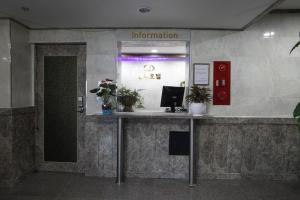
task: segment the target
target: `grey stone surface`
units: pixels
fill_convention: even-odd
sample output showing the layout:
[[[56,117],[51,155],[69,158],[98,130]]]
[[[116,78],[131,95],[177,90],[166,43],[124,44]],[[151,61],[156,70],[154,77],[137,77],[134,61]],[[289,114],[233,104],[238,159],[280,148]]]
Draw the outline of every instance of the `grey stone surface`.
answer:
[[[240,125],[236,126],[230,125],[228,128],[228,138],[227,157],[227,162],[226,166],[227,166],[226,172],[229,173],[240,173],[241,171],[242,150],[242,130]]]
[[[7,110],[5,115],[0,114],[0,186],[13,186],[17,182],[19,178],[35,169],[35,150],[34,146],[35,140],[34,134],[35,134],[35,107],[26,107],[24,108],[14,108]],[[12,113],[9,116],[8,113]]]
[[[280,124],[278,125],[285,124],[296,124],[296,121],[292,118],[274,118],[270,117],[266,118],[254,117],[220,117],[204,116],[204,119],[200,119],[202,124],[246,124]]]
[[[196,120],[196,145],[197,175],[198,179],[233,179],[240,178],[289,180],[298,178],[300,170],[300,135],[295,124],[289,119],[263,119],[260,124],[260,119],[239,119],[235,121],[224,118],[206,119]],[[188,156],[172,156],[168,155],[169,131],[188,131],[189,123],[187,119],[148,118],[124,119],[125,161],[125,177],[163,178],[179,178],[188,179]],[[74,172],[81,172],[88,176],[116,177],[117,121],[115,117],[85,116],[84,131],[79,134],[78,140],[81,156],[77,164],[71,163],[44,163],[43,167],[36,165],[39,170]],[[7,177],[6,181],[10,181],[33,169],[35,165],[32,160],[33,152],[31,148],[35,143],[32,139],[34,128],[34,119],[35,107],[23,109],[1,110],[0,121],[1,138],[0,142],[1,158],[0,172],[2,177]],[[42,143],[37,143],[35,156],[41,155]]]
[[[188,175],[188,156],[171,156],[168,154],[169,148],[169,131],[188,131],[188,121],[180,119],[130,119],[125,122],[124,134],[126,138],[125,143],[126,166],[125,171],[126,176],[131,177],[166,178],[186,178]]]
[[[116,172],[116,147],[117,145],[116,141],[117,123],[115,119],[101,119],[96,116],[91,117],[87,116],[84,136],[85,134],[85,139],[84,143],[86,148],[84,150],[83,172],[89,176],[94,176],[111,177],[115,176]]]
[[[285,169],[286,173],[291,174],[299,173],[300,171],[300,134],[298,134],[298,130],[296,126],[290,125],[288,125],[286,129],[287,130],[286,134],[285,149],[286,153],[285,158]]]
[[[197,175],[198,179],[209,179],[213,178],[230,179],[242,178],[265,179],[297,179],[299,175],[300,149],[300,137],[293,119],[288,119],[234,118],[205,118],[207,119],[196,119],[196,145]],[[189,127],[189,120],[146,117],[142,117],[124,119],[125,159],[125,176],[130,177],[165,178],[188,178],[188,156],[172,156],[168,155],[169,131],[187,131]],[[91,175],[107,177],[115,176],[116,166],[116,138],[117,124],[115,116],[105,117],[96,115],[87,117],[85,135],[85,140],[86,146],[89,146],[85,156],[88,168],[83,169],[87,175]]]
[[[256,155],[258,154],[257,149],[258,141],[259,137],[257,133],[258,126],[256,125],[243,125],[242,128],[243,137],[242,140],[242,168],[241,170],[243,174],[248,175],[254,172],[255,172],[256,160]]]
[[[11,177],[13,176],[12,165],[12,120],[11,111],[5,111],[5,116],[3,111],[1,115],[0,116],[0,186],[10,186],[11,184]],[[11,114],[9,116],[8,112],[9,113]]]
[[[0,108],[0,116],[4,116],[11,115],[11,109],[9,108]]]
[[[35,168],[35,155],[34,157],[35,151],[34,147],[35,141],[35,115],[34,108],[30,107],[25,109],[24,108],[20,109],[12,109],[13,130],[12,141],[12,155],[13,165],[15,170],[14,174],[15,180],[27,173],[32,172]]]
[[[115,183],[115,179],[111,178],[87,177],[79,174],[65,173],[35,173],[25,177],[23,181],[15,187],[10,189],[0,190],[0,199],[3,200],[100,200],[138,200],[142,199],[149,200],[200,200],[198,199],[208,200],[297,200],[300,198],[300,183],[292,181],[288,182],[281,181],[241,180],[202,180],[194,187],[188,187],[187,180],[177,179],[152,179],[128,178],[126,183],[119,185]]]

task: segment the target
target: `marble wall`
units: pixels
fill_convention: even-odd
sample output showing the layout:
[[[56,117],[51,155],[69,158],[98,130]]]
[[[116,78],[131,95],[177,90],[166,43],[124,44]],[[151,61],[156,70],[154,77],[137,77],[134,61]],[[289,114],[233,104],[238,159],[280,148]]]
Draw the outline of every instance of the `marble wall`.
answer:
[[[117,73],[116,69],[117,45],[117,40],[115,36],[115,30],[99,30],[96,29],[92,30],[34,30],[30,31],[30,43],[76,43],[80,42],[86,43],[86,81],[86,85],[87,91],[94,88],[98,86],[98,81],[104,80],[106,78],[110,78],[116,81]],[[99,113],[99,107],[94,94],[87,92],[86,95],[86,111],[87,115]]]
[[[265,118],[214,118],[196,121],[196,143],[197,175],[198,179],[209,179],[218,178],[227,179],[240,178],[294,180],[299,178],[300,172],[300,135],[293,119]],[[81,156],[76,166],[70,162],[69,166],[64,163],[49,163],[45,165],[36,165],[34,159],[38,153],[35,144],[34,134],[35,114],[34,108],[23,109],[0,109],[0,168],[1,186],[13,185],[22,175],[32,171],[36,166],[38,170],[73,172],[81,172],[88,176],[116,177],[117,143],[116,139],[117,133],[117,121],[113,118],[105,118],[95,115],[86,117],[84,134],[80,134]],[[188,156],[180,156],[168,155],[169,131],[188,131],[188,121],[177,119],[127,119],[124,126],[125,142],[125,176],[130,177],[161,178],[188,178]]]
[[[11,109],[7,109],[1,108],[0,111],[0,186],[6,186],[11,184],[11,178],[13,174],[12,167],[12,122]]]
[[[33,81],[34,73],[33,68],[30,62],[31,57],[30,56],[31,52],[30,45],[28,42],[29,36],[29,30],[22,26],[10,20],[1,20],[0,21],[0,78],[0,161],[0,186],[13,186],[18,180],[18,179],[35,168],[35,113],[35,108],[27,106],[33,106]]]
[[[27,107],[24,108],[0,109],[0,186],[12,186],[25,174],[31,172],[35,169],[35,129],[35,107]]]
[[[0,41],[0,108],[10,108],[11,106],[11,78],[10,80],[11,74],[11,66],[10,68],[11,63],[11,59],[10,50],[11,46],[10,37],[10,21],[8,20],[1,19],[0,22],[0,36],[1,34]]]
[[[294,119],[240,118],[218,118],[210,120],[200,120],[197,125],[198,135],[198,151],[199,155],[198,159],[198,178],[239,178],[272,179],[288,180],[293,179],[298,179],[300,172],[300,135],[298,132]]]
[[[124,130],[125,151],[125,176],[130,177],[157,178],[186,178],[188,175],[188,156],[169,156],[168,153],[169,131],[188,131],[188,121],[161,119],[131,119],[129,120],[125,120]],[[117,146],[117,124],[116,119],[100,119],[99,116],[91,116],[87,118],[85,134],[86,136],[85,144],[90,147],[85,157],[87,158],[86,162],[90,163],[84,171],[86,175],[91,176],[113,177],[116,176]]]
[[[0,32],[1,36],[0,41],[0,84],[0,89],[1,93],[0,98],[0,108],[20,107],[33,106],[34,102],[33,95],[34,97],[34,86],[33,82],[34,74],[33,66],[31,62],[31,51],[29,42],[29,30],[21,25],[13,21],[9,20],[1,19],[0,22]]]
[[[191,30],[191,44],[190,48],[192,63],[203,62],[211,63],[215,60],[232,60],[232,106],[209,106],[209,114],[216,116],[252,116],[283,117],[282,119],[244,118],[216,118],[209,121],[197,121],[198,178],[239,178],[243,177],[281,179],[295,179],[299,176],[300,156],[300,137],[293,119],[288,119],[291,115],[293,108],[300,98],[299,93],[300,77],[299,58],[300,52],[298,48],[291,56],[287,55],[290,49],[298,40],[300,14],[270,14],[244,31],[219,31]],[[130,177],[187,178],[188,174],[188,156],[168,156],[168,135],[170,130],[187,130],[188,125],[187,121],[147,120],[127,121],[125,128],[127,145],[126,150],[126,175]],[[115,176],[116,162],[116,121],[112,119],[105,119],[92,115],[100,111],[94,95],[87,93],[87,113],[85,129],[79,136],[79,144],[82,151],[80,162],[76,167],[64,165],[62,167],[54,163],[41,169],[47,170],[83,172],[87,175],[111,177]],[[30,43],[62,43],[83,42],[87,44],[86,75],[86,90],[94,88],[100,79],[109,78],[116,79],[117,52],[118,30],[31,30],[29,39]],[[34,168],[33,153],[34,112],[9,109],[0,109],[0,170],[1,184],[12,184],[23,174]],[[0,79],[1,83],[0,108],[11,107],[10,90],[10,67],[11,59],[10,55],[9,20],[0,20],[0,56]],[[266,32],[275,32],[272,37],[266,38],[262,35]]]
[[[11,43],[11,85],[12,107],[19,107],[34,106],[34,68],[31,62],[31,48],[28,42],[29,38],[29,30],[21,25],[15,22],[11,21],[10,31]]]
[[[191,64],[199,62],[206,62],[211,63],[215,60],[232,60],[232,101],[231,106],[209,106],[209,114],[218,117],[238,116],[240,118],[217,118],[210,121],[197,121],[198,167],[198,178],[239,178],[243,177],[281,179],[295,179],[299,175],[300,141],[294,120],[290,118],[293,108],[300,99],[299,92],[300,78],[299,57],[300,53],[298,49],[289,57],[288,51],[298,40],[300,14],[270,14],[248,28],[244,31],[226,31],[188,30],[191,34]],[[126,170],[126,176],[173,178],[187,178],[188,170],[188,158],[184,156],[171,156],[167,155],[169,131],[175,126],[177,130],[187,130],[188,122],[182,121],[154,120],[136,121],[128,120],[125,129],[127,144],[126,153],[127,157]],[[73,171],[82,172],[90,176],[98,176],[111,177],[115,176],[116,162],[116,131],[117,127],[115,119],[105,119],[92,115],[99,112],[100,107],[97,103],[94,95],[87,93],[87,106],[85,130],[79,139],[83,156],[77,168],[64,168],[54,164],[43,169],[58,171]],[[116,79],[117,53],[118,30],[92,30],[30,30],[30,43],[61,43],[84,42],[87,46],[87,58],[86,62],[87,78],[87,91],[96,86],[99,80],[106,78]],[[272,37],[264,38],[264,32],[275,32]],[[133,30],[121,30],[125,33]],[[245,116],[257,118],[242,118]],[[210,79],[212,81],[212,72]]]
[[[289,52],[292,47],[299,39],[300,26],[299,26],[300,14],[270,14],[243,31],[191,31],[191,48],[192,62],[207,62],[213,64],[212,62],[218,60],[227,60],[231,61],[231,106],[209,106],[209,114],[216,116],[259,116],[268,117],[272,116],[281,117],[292,117],[292,112],[300,98],[299,88],[300,82],[300,49],[296,49],[291,56]],[[263,34],[273,32],[274,35],[267,37]],[[211,73],[210,84],[212,86],[212,77],[213,73]]]
[[[191,32],[190,52],[191,52],[191,68],[193,63],[204,62],[211,63],[216,60],[230,60],[232,63],[232,84],[231,82],[232,90],[231,97],[232,101],[230,106],[209,106],[209,114],[216,116],[250,116],[273,117],[290,117],[293,109],[300,98],[299,93],[300,74],[299,61],[300,52],[298,49],[289,57],[289,50],[298,41],[300,14],[270,14],[243,31],[230,31],[186,30]],[[98,81],[108,77],[116,80],[116,69],[117,41],[121,39],[118,34],[118,30],[94,30],[34,30],[30,31],[30,43],[48,43],[87,42],[87,88],[88,90],[96,86]],[[97,113],[98,109],[94,95],[87,93],[87,115],[91,115]],[[275,34],[268,38],[263,37],[265,32],[274,32]],[[127,31],[129,34],[132,30],[122,30],[123,35]],[[212,81],[212,72],[210,80]]]
[[[213,118],[205,120],[197,120],[196,124],[197,174],[198,179],[211,179],[215,178],[228,179],[241,178],[264,179],[296,180],[300,174],[300,135],[297,131],[297,127],[293,119],[259,118]],[[188,156],[180,156],[168,155],[169,145],[169,131],[187,131],[189,124],[187,120],[173,119],[130,119],[125,121],[124,133],[125,139],[125,176],[130,177],[167,178],[188,178]],[[88,116],[87,119],[85,133],[85,145],[90,147],[86,149],[85,164],[83,171],[86,175],[91,176],[114,177],[116,174],[116,145],[117,123],[115,119],[106,118],[102,118],[98,116]]]
[[[101,119],[101,122],[99,124],[99,116],[94,115],[92,116],[88,116],[86,117],[84,146],[89,148],[85,148],[84,157],[84,169],[82,170],[87,176],[91,176],[112,177],[116,176],[117,152],[117,123],[116,119],[107,118],[105,119]]]

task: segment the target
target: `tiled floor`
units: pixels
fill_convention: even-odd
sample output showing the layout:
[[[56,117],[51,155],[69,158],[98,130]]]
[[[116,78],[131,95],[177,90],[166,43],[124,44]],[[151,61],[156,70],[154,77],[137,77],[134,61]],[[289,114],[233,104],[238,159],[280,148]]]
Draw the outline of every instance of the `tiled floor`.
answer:
[[[119,185],[115,184],[115,179],[106,178],[86,177],[78,174],[56,173],[45,173],[40,172],[27,176],[15,187],[11,189],[0,189],[0,200],[91,200],[157,200],[175,200],[179,199],[186,200],[275,200],[300,200],[300,182],[261,181],[235,180],[203,180],[198,183],[196,187],[189,188],[186,180],[152,179],[127,179],[126,183]]]

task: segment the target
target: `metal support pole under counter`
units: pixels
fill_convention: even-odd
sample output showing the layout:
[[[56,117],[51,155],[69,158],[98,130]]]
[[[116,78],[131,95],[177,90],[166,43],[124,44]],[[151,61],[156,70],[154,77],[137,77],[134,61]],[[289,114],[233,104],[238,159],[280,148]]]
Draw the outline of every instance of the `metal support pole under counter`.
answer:
[[[190,127],[189,125],[190,133],[190,148],[189,165],[189,185],[190,187],[194,186],[195,183],[194,178],[195,178],[194,175],[195,162],[193,161],[195,161],[194,152],[194,120],[191,116],[190,121]]]
[[[118,124],[117,131],[118,129],[117,136],[117,178],[116,182],[119,184],[123,182],[124,180],[124,174],[123,176],[124,170],[124,148],[123,139],[122,122],[122,118],[120,117],[118,117]]]
[[[195,178],[195,144],[194,123],[194,119],[198,118],[202,118],[202,116],[198,116],[196,117],[190,114],[186,113],[160,113],[156,112],[146,113],[128,113],[122,112],[124,113],[117,113],[113,114],[116,115],[118,120],[118,124],[117,143],[117,178],[116,182],[119,184],[123,182],[124,182],[124,142],[123,137],[124,139],[123,130],[123,122],[124,118],[168,118],[187,119],[189,120],[190,142],[189,168],[189,186],[193,187],[196,183]]]

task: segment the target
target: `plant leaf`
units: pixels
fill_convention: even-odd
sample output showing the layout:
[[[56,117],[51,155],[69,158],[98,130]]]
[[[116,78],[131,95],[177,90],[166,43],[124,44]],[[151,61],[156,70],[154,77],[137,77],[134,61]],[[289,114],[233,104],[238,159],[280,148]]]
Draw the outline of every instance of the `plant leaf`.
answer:
[[[293,114],[294,118],[296,118],[298,125],[298,129],[300,133],[300,104],[299,102],[294,110]]]
[[[95,88],[89,91],[92,93],[96,93],[101,89],[99,88]]]
[[[293,114],[294,118],[300,117],[300,104],[299,102],[294,110]]]

